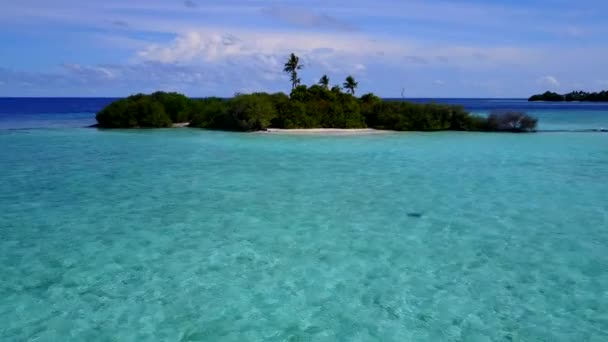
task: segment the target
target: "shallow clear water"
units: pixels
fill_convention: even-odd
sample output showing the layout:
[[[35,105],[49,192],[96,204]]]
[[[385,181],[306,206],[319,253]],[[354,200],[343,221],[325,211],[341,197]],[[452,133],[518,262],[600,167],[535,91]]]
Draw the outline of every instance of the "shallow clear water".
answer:
[[[74,128],[0,130],[0,341],[529,341],[606,341],[608,332],[608,135],[600,133],[492,134],[460,133],[408,133],[366,136],[317,137],[227,133],[187,130],[106,131]]]

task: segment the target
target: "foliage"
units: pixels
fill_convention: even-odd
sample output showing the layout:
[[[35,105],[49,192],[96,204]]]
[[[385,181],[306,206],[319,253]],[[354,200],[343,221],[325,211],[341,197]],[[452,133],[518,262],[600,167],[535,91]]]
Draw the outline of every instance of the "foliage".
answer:
[[[344,85],[343,83],[343,87],[352,95],[355,95],[355,90],[358,86],[358,84],[353,77],[349,75],[346,79]]]
[[[318,84],[325,88],[325,89],[329,89],[329,83],[330,81],[328,76],[327,75],[323,75],[319,81]]]
[[[347,94],[333,92],[320,85],[314,85],[309,88],[302,85],[295,88],[290,95],[289,100],[277,105],[277,116],[273,123],[273,127],[284,128],[313,128],[317,127],[336,128],[361,128],[366,127],[364,120],[360,112],[360,108],[357,99]]]
[[[276,115],[276,108],[272,100],[272,96],[264,93],[255,93],[247,95],[239,95],[229,101],[227,105],[227,110],[223,120],[219,121],[219,126],[212,126],[212,128],[216,128],[243,131],[254,131],[267,129]]]
[[[301,81],[298,77],[297,71],[303,68],[303,64],[300,64],[300,60],[298,56],[297,56],[293,53],[292,52],[288,60],[284,65],[284,67],[283,71],[290,74],[290,79],[292,83],[292,89],[296,88],[300,83]]]
[[[151,96],[139,94],[113,102],[97,114],[96,118],[100,127],[105,128],[132,128],[136,127],[149,128],[169,127],[172,122],[162,103]]]
[[[474,130],[474,123],[472,117],[459,106],[432,104],[420,104],[398,101],[383,101],[370,95],[366,95],[366,99],[367,103],[362,103],[363,112],[368,126],[381,129],[389,129],[401,131],[409,131],[413,130],[420,131],[459,130]]]
[[[166,113],[170,118],[172,122],[176,123],[180,123],[189,121],[189,118],[187,112],[191,104],[191,100],[185,96],[174,92],[169,93],[160,91],[154,93],[150,95],[152,101],[158,102],[161,106],[162,105]]]
[[[359,99],[336,88],[329,90],[320,85],[307,86],[301,85],[293,89],[290,96],[280,93],[273,94],[257,93],[246,95],[238,95],[231,99],[213,98],[186,100],[171,94],[155,93],[151,95],[136,95],[114,102],[102,110],[97,116],[100,127],[115,128],[146,127],[169,127],[173,121],[167,112],[173,113],[173,117],[190,120],[190,127],[227,130],[246,131],[264,130],[270,127],[281,128],[371,128],[404,131],[438,131],[443,130],[528,132],[536,129],[537,120],[523,113],[513,112],[496,112],[485,118],[471,115],[459,106],[432,104],[417,104],[408,102],[383,100],[373,94],[365,94]]]
[[[538,120],[522,112],[506,111],[504,112],[495,112],[489,115],[487,120],[488,128],[486,129],[493,131],[499,131],[522,132],[534,131],[536,128]]]
[[[200,100],[194,100],[186,112],[191,119],[190,126],[195,127],[204,128],[221,127],[221,122],[223,122],[227,109],[227,101],[220,98],[213,97]]]
[[[593,102],[608,102],[608,91],[594,92],[590,93],[582,91],[574,91],[563,95],[553,92],[547,91],[546,93],[531,96],[528,101],[548,101],[555,102],[570,101]]]
[[[554,92],[547,91],[547,92],[538,95],[534,95],[529,98],[529,101],[564,101],[565,99],[563,95],[558,94]]]
[[[300,85],[297,71],[303,68],[298,57],[292,52],[282,71],[291,74],[292,90],[289,96],[282,93],[270,94],[265,93],[237,94],[231,99],[210,98],[202,99],[190,99],[183,95],[175,93],[157,92],[149,95],[137,94],[110,104],[96,115],[100,127],[107,128],[168,127],[175,123],[189,122],[191,127],[226,130],[247,131],[265,130],[270,127],[283,128],[371,128],[402,131],[437,131],[441,130],[526,132],[535,130],[537,120],[522,113],[512,112],[494,113],[486,118],[471,115],[459,106],[433,104],[418,104],[401,101],[386,101],[370,93],[358,99],[354,96],[358,84],[352,76],[348,76],[343,85],[348,92],[344,94],[338,84],[329,89],[329,78],[325,75],[313,86]],[[591,95],[583,92],[577,92],[565,97],[571,99],[581,99]],[[562,95],[548,92],[541,96],[547,98],[563,98]]]

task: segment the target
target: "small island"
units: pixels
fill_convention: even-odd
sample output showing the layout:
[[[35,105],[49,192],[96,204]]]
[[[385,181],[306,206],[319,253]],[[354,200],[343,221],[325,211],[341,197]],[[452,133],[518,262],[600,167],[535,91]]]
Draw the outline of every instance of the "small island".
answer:
[[[270,94],[266,93],[238,94],[231,99],[216,98],[192,99],[178,93],[156,92],[149,95],[139,94],[115,101],[100,111],[96,117],[99,128],[155,128],[183,126],[199,128],[236,131],[264,131],[270,129],[310,129],[314,128],[341,129],[368,129],[402,131],[445,131],[512,132],[535,132],[538,120],[524,113],[508,111],[495,112],[486,117],[472,115],[459,106],[429,103],[419,104],[395,100],[384,100],[371,93],[358,97],[354,96],[359,83],[351,76],[347,77],[342,85],[330,86],[330,78],[324,74],[316,85],[302,85],[297,72],[303,68],[298,57],[292,53],[284,66],[284,72],[289,73],[292,89],[290,95],[279,93]]]
[[[608,102],[608,91],[594,92],[589,93],[582,91],[575,91],[565,94],[559,94],[554,92],[546,91],[548,92],[531,96],[528,100],[532,102],[535,101],[560,102],[576,102],[574,101],[583,102]]]

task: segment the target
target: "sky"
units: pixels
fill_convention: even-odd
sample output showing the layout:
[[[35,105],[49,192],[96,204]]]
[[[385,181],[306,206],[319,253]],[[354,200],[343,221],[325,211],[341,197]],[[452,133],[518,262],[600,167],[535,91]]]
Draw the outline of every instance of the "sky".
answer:
[[[158,90],[177,91],[194,97],[223,96],[256,91],[290,91],[289,76],[282,72],[287,56],[294,51],[305,65],[299,76],[304,84],[315,84],[324,73],[328,75],[332,84],[341,84],[349,74],[359,81],[358,93],[372,92],[383,97],[476,97],[519,98],[548,90],[562,92],[577,90],[595,91],[608,88],[608,1],[602,0],[451,0],[334,0],[284,1],[228,0],[4,0],[0,13],[0,96],[66,96],[119,97]]]

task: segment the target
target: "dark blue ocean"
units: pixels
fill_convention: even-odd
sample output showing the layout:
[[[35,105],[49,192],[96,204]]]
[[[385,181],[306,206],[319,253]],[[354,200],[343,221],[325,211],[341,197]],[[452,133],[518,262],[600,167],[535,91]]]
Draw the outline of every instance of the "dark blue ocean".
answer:
[[[0,129],[47,128],[76,127],[85,127],[95,123],[95,113],[117,98],[0,98]],[[410,101],[420,103],[433,102],[460,105],[474,113],[485,114],[498,110],[514,110],[523,111],[538,117],[540,121],[540,128],[548,130],[591,129],[608,128],[608,103],[565,103],[529,102],[524,99],[406,99]]]

